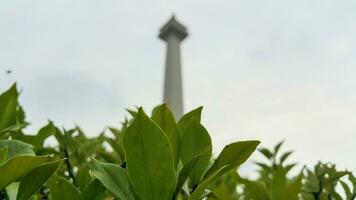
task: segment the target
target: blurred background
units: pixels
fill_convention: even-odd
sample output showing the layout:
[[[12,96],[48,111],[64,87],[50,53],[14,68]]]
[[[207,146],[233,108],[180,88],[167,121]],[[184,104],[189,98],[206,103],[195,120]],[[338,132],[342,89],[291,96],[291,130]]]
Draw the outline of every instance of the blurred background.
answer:
[[[108,126],[118,126],[127,114],[124,108],[144,107],[149,114],[152,108],[162,102],[165,55],[165,43],[157,38],[159,28],[175,13],[177,19],[187,26],[190,35],[182,44],[182,54],[184,105],[186,112],[203,104],[203,123],[212,135],[215,155],[219,152],[225,144],[236,140],[259,139],[264,146],[271,146],[285,138],[286,148],[296,150],[291,160],[298,160],[301,164],[315,164],[318,160],[335,162],[340,168],[356,169],[356,160],[352,159],[356,150],[356,11],[356,1],[311,0],[288,1],[284,0],[216,1],[198,0],[194,1],[184,0],[177,1],[61,0],[42,1],[36,0],[2,0],[0,6],[0,90],[4,92],[15,80],[22,91],[20,101],[25,109],[28,121],[32,124],[27,130],[31,132],[44,125],[50,119],[60,126],[71,127],[77,124],[90,135],[95,135]]]

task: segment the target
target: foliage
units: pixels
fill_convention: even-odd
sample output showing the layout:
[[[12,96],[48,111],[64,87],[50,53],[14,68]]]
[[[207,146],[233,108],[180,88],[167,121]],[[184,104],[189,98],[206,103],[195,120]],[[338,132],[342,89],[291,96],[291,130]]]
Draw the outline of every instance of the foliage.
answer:
[[[258,146],[259,141],[249,141],[235,142],[226,146],[214,161],[212,157],[212,143],[209,133],[201,123],[201,107],[186,114],[177,122],[168,107],[164,104],[155,108],[151,116],[147,115],[141,107],[136,110],[128,110],[132,117],[125,119],[120,128],[109,128],[94,138],[88,138],[78,126],[71,129],[60,129],[51,121],[36,133],[27,133],[24,129],[28,124],[25,120],[25,114],[18,101],[19,94],[15,84],[10,89],[0,95],[0,199],[46,199],[87,200],[91,199],[152,200],[161,200],[179,199],[195,200],[209,198],[213,193],[211,189],[213,184],[221,177],[229,173],[245,162]],[[54,138],[56,142],[50,145],[45,145],[45,141],[50,137]],[[219,187],[219,191],[224,192],[225,188]]]
[[[256,179],[243,178],[236,171],[232,171],[221,177],[212,187],[212,191],[216,194],[210,199],[217,199],[262,200],[296,200],[300,199],[305,200],[356,200],[356,179],[351,172],[345,171],[338,171],[333,164],[318,163],[313,170],[304,167],[294,176],[289,175],[291,170],[295,168],[296,163],[287,163],[288,158],[292,155],[293,151],[288,151],[281,153],[281,147],[284,142],[280,142],[273,149],[261,148],[258,150],[268,162],[254,162],[258,168],[257,172],[258,176]],[[343,189],[338,189],[339,185]],[[347,180],[343,179],[347,176]]]

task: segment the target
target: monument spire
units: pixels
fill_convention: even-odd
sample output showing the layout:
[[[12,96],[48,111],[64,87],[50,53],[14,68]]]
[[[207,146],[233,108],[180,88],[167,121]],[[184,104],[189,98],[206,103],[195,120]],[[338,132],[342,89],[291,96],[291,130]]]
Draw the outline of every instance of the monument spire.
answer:
[[[166,42],[167,51],[166,54],[165,75],[164,84],[164,90],[163,101],[169,106],[177,120],[183,115],[183,102],[182,79],[181,71],[180,50],[180,44],[188,35],[186,27],[176,20],[174,14],[170,19],[160,30],[159,37]]]

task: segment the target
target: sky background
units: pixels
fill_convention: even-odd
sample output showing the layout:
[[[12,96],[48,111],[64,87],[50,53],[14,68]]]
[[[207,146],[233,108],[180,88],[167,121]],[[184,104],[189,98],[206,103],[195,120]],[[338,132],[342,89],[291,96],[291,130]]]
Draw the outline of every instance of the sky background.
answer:
[[[197,0],[164,1],[76,0],[1,0],[0,8],[0,90],[4,91],[16,80],[22,92],[20,100],[32,125],[27,131],[31,132],[46,124],[47,119],[54,120],[57,125],[68,127],[78,124],[90,135],[96,135],[108,125],[117,126],[126,114],[125,108],[132,108],[136,105],[145,107],[147,112],[162,101],[165,49],[165,44],[157,38],[159,28],[175,13],[178,20],[187,26],[190,35],[182,45],[184,101],[186,111],[204,105],[203,122],[212,136],[216,155],[226,143],[238,140],[257,139],[262,140],[262,145],[270,147],[282,139],[286,139],[286,150],[293,149],[297,152],[291,158],[303,164],[315,164],[318,160],[335,162],[341,168],[356,170],[356,121],[356,1],[352,0],[272,0],[233,0],[219,1]],[[5,74],[8,69],[13,70],[10,75]]]

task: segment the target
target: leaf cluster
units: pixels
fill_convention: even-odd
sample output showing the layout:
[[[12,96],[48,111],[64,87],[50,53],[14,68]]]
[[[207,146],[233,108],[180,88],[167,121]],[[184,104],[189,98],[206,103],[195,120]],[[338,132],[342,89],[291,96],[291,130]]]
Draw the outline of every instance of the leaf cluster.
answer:
[[[88,138],[84,132],[78,127],[70,129],[59,128],[51,121],[36,133],[26,133],[24,128],[29,124],[25,120],[25,114],[18,101],[19,94],[15,84],[10,89],[0,95],[0,199],[46,199],[87,200],[92,199],[149,200],[159,200],[182,199],[196,200],[209,198],[215,194],[212,190],[212,185],[221,177],[229,173],[245,162],[255,150],[260,141],[244,141],[232,143],[226,146],[213,161],[212,156],[212,143],[209,133],[201,123],[201,107],[191,111],[177,121],[166,104],[155,107],[151,115],[147,115],[142,108],[128,111],[131,116],[125,120],[120,128],[110,127],[94,138]],[[55,140],[52,145],[45,145],[47,139]]]

